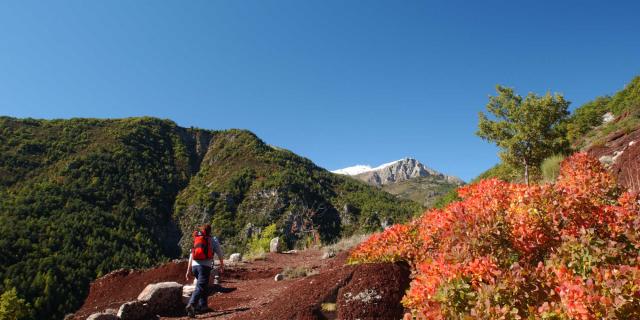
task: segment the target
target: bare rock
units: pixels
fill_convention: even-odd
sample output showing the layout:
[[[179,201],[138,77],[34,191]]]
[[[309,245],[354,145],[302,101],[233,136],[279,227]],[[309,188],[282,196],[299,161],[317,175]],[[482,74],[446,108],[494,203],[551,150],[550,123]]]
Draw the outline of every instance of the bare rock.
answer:
[[[140,301],[133,301],[122,304],[118,312],[117,317],[123,320],[144,320],[153,318],[153,314],[150,309],[148,305],[144,302]]]
[[[610,112],[606,112],[602,117],[602,123],[605,124],[610,122],[614,120],[615,118],[615,116]]]
[[[163,282],[148,285],[139,295],[137,299],[142,302],[147,303],[151,312],[162,315],[174,312],[184,307],[182,301],[183,289],[183,285],[176,282]]]
[[[276,277],[275,275],[274,279],[276,282],[284,280],[284,275],[279,273],[280,274],[276,274]]]
[[[279,252],[280,248],[280,240],[277,236],[276,238],[271,239],[270,244],[270,251],[271,253],[275,253]]]
[[[240,253],[234,253],[230,255],[229,260],[231,262],[240,262],[242,257]]]

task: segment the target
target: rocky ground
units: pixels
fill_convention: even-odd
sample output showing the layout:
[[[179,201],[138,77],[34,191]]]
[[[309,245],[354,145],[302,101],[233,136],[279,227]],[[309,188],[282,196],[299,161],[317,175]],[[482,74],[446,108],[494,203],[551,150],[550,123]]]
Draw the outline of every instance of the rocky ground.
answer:
[[[219,287],[207,298],[212,311],[205,314],[197,315],[199,319],[401,319],[404,309],[399,302],[409,284],[409,270],[407,266],[396,264],[378,264],[351,266],[344,265],[348,254],[344,252],[333,258],[323,259],[321,250],[308,250],[289,254],[268,254],[265,259],[246,263],[239,263],[227,266]],[[97,280],[92,284],[89,295],[85,303],[75,315],[75,319],[84,319],[92,313],[111,308],[116,308],[124,302],[134,300],[147,284],[159,282],[172,281],[187,283],[184,277],[186,263],[182,261],[169,263],[154,269],[139,271],[120,271],[112,273]],[[178,310],[174,315],[163,319],[188,319],[182,310]],[[291,276],[283,281],[275,281],[274,276],[280,272]]]

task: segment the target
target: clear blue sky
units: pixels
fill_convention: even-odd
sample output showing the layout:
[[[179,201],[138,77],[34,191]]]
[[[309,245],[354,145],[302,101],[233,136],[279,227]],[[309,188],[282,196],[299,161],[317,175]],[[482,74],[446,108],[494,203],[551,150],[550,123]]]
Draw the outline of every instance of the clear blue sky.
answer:
[[[615,92],[640,72],[640,1],[360,1],[114,1],[0,1],[0,114],[18,117],[48,118],[153,116],[172,119],[181,125],[212,129],[245,128],[254,131],[268,143],[290,149],[331,170],[360,163],[374,165],[412,155],[435,169],[469,180],[497,162],[496,148],[474,136],[477,120],[496,84],[512,85],[519,93],[561,91],[575,106],[598,96]]]

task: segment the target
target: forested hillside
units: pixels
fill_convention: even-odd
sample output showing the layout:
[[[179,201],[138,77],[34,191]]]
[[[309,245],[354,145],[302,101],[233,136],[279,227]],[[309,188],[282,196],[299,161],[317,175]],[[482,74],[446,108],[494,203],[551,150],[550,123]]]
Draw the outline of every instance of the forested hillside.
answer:
[[[268,146],[250,132],[238,130],[214,131],[181,128],[171,121],[151,118],[137,118],[113,120],[78,119],[49,121],[1,117],[0,122],[0,264],[1,292],[10,292],[17,288],[17,297],[26,299],[31,318],[60,318],[78,307],[86,296],[89,282],[96,277],[116,269],[146,267],[181,255],[179,239],[199,223],[211,221],[226,247],[241,250],[249,237],[256,235],[266,226],[275,224],[278,233],[292,246],[310,234],[317,233],[325,242],[358,230],[378,230],[383,224],[405,220],[421,208],[415,203],[399,201],[387,194],[350,179],[335,176],[293,153]]]

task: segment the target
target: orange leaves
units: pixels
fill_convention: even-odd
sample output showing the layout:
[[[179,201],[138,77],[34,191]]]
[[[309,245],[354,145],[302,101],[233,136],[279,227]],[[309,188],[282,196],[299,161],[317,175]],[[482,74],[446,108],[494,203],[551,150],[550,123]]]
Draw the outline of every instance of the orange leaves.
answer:
[[[351,262],[408,261],[415,270],[415,276],[403,302],[409,309],[430,319],[445,318],[451,315],[486,315],[490,318],[499,318],[507,314],[524,318],[555,317],[577,319],[592,319],[615,315],[619,312],[636,312],[640,318],[640,273],[637,267],[640,261],[640,194],[625,193],[618,197],[618,189],[612,176],[594,159],[581,152],[563,161],[557,184],[527,186],[492,179],[461,187],[458,192],[462,200],[451,204],[445,209],[429,211],[406,225],[396,225],[373,237],[352,251]]]
[[[390,227],[381,233],[372,235],[369,239],[354,249],[350,257],[350,262],[393,262],[402,260],[405,261],[413,261],[419,246],[416,242],[415,229],[410,225],[405,225],[397,224]]]

